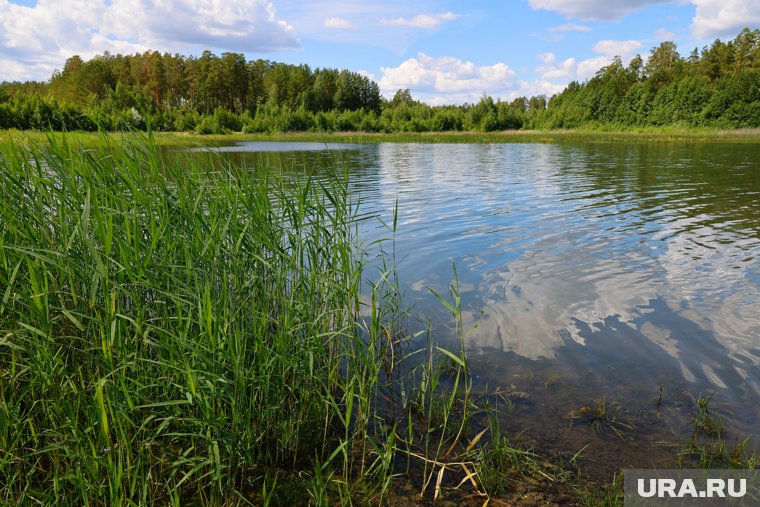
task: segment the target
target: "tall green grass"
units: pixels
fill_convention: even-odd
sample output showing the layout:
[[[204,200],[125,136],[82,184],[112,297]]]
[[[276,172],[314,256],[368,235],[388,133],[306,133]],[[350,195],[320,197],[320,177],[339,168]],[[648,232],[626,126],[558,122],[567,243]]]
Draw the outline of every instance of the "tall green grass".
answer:
[[[2,152],[0,181],[0,349],[0,502],[106,504],[183,503],[190,499],[208,503],[226,503],[271,477],[271,471],[297,469],[318,459],[335,459],[336,448],[348,462],[347,433],[358,426],[340,419],[368,418],[366,407],[346,408],[373,377],[355,375],[352,356],[364,343],[357,329],[361,259],[356,254],[355,215],[342,174],[325,180],[276,178],[263,171],[232,167],[213,157],[163,159],[147,137],[114,147],[106,136],[98,149],[86,150],[67,144],[67,138],[50,136],[44,145],[11,145]]]

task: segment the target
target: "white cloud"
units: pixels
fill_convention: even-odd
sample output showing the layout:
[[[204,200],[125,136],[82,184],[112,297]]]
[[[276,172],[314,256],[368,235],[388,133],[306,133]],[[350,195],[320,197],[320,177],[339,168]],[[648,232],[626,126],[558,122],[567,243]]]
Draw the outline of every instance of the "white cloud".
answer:
[[[562,91],[567,85],[554,83],[546,79],[538,79],[540,80],[528,81],[519,81],[519,88],[514,92],[510,94],[509,98],[515,98],[520,96],[529,97],[544,95],[550,97]]]
[[[575,74],[576,61],[575,58],[569,58],[558,64],[557,64],[555,55],[549,52],[539,55],[539,59],[545,64],[536,68],[543,81],[560,80],[568,80],[574,78]]]
[[[372,81],[377,81],[377,80],[374,74],[364,69],[359,69],[361,70],[356,71],[356,73],[371,80]]]
[[[744,27],[753,28],[760,24],[760,2],[756,0],[529,0],[529,4],[532,8],[553,11],[570,18],[589,20],[618,20],[630,13],[641,10],[652,5],[664,3],[692,4],[697,8],[691,26],[693,38],[700,39],[719,37],[733,37]],[[672,40],[672,36],[666,37],[665,30],[654,36],[660,40]],[[549,29],[550,32],[561,32],[566,31]],[[577,26],[569,23],[560,27]]]
[[[409,52],[412,45],[436,29],[444,28],[446,23],[463,18],[455,11],[450,13],[431,0],[412,2],[408,0],[385,0],[381,2],[366,0],[313,0],[305,1],[283,0],[269,0],[276,3],[279,17],[288,21],[303,40],[325,42],[354,51],[360,45],[382,48],[398,55],[414,54],[417,50]],[[334,18],[345,19],[356,25],[355,29],[341,29],[325,27],[325,18]]]
[[[534,9],[541,9],[557,12],[567,17],[588,20],[617,20],[632,12],[639,10],[649,5],[659,3],[666,3],[673,0],[529,0],[530,6]]]
[[[565,83],[573,79],[582,81],[593,77],[600,68],[610,64],[615,56],[620,56],[624,64],[628,63],[642,45],[639,41],[631,40],[620,41],[610,40],[600,40],[593,46],[593,50],[601,55],[577,62],[575,58],[568,58],[559,63],[554,53],[544,53],[537,56],[543,64],[535,68],[542,81],[561,81]]]
[[[567,23],[558,26],[550,27],[547,31],[554,33],[560,33],[576,31],[581,32],[587,32],[591,30],[591,28],[585,25],[575,24],[571,23]]]
[[[14,63],[2,65],[0,80],[48,79],[54,69],[62,67],[66,58],[75,54],[88,58],[105,51],[126,53],[154,49],[165,51],[187,51],[206,48],[244,52],[258,52],[297,48],[299,43],[290,24],[278,19],[272,3],[264,0],[47,0],[40,0],[32,7],[21,6],[5,0],[0,0],[0,61]]]
[[[357,25],[349,20],[343,18],[337,17],[329,17],[324,20],[324,26],[328,28],[339,29],[353,29],[357,27]]]
[[[6,0],[0,0],[0,49],[5,55],[9,53],[32,56],[57,44],[60,39],[75,45],[88,37],[88,32],[101,16],[105,6],[98,1],[78,2],[79,6],[67,5],[63,2],[54,2],[42,0],[33,8],[11,3]]]
[[[690,0],[696,7],[696,13],[691,28],[695,38],[708,38],[724,36],[734,36],[744,27],[755,27],[760,24],[760,2],[756,0]]]
[[[589,79],[594,76],[599,69],[610,64],[615,56],[620,56],[624,65],[627,65],[636,53],[636,50],[643,46],[639,41],[633,40],[618,41],[614,40],[601,40],[592,47],[594,51],[603,55],[583,60],[578,63],[575,74],[576,79],[583,81]]]
[[[409,88],[413,94],[432,94],[440,97],[432,99],[441,103],[441,94],[448,103],[476,102],[483,93],[495,96],[505,96],[514,90],[514,71],[502,62],[487,66],[478,66],[472,62],[449,56],[433,57],[419,52],[416,57],[404,61],[397,67],[381,67],[382,75],[378,82],[384,94],[390,97],[396,90]]]
[[[577,79],[583,81],[589,79],[595,75],[598,70],[605,66],[611,64],[612,58],[608,56],[600,56],[597,57],[586,59],[579,62],[575,73]]]
[[[425,101],[429,104],[433,106],[442,106],[451,104],[451,102],[448,98],[441,96],[437,96]]]
[[[21,63],[17,60],[0,57],[0,69],[3,69],[0,73],[0,82],[7,81],[17,81],[35,80],[37,76],[41,76],[45,79],[49,78],[56,67],[51,63],[46,60],[26,63]]]
[[[642,45],[639,41],[633,40],[618,41],[616,40],[601,40],[592,47],[594,51],[605,55],[609,57],[620,56],[624,60],[628,59],[635,54],[636,50],[642,47]]]
[[[449,11],[449,12],[430,14],[421,14],[411,18],[400,17],[391,19],[382,19],[380,24],[400,26],[405,26],[426,29],[432,29],[436,28],[441,24],[447,21],[451,21],[460,17],[459,15]]]
[[[673,41],[675,37],[674,33],[664,28],[660,28],[655,31],[653,35],[656,40],[660,42],[665,41]]]
[[[273,3],[263,0],[161,0],[112,0],[106,11],[102,25],[106,34],[125,39],[140,34],[139,38],[151,43],[180,46],[210,47],[242,51],[261,52],[282,49],[292,49],[299,46],[290,24],[277,19]]]

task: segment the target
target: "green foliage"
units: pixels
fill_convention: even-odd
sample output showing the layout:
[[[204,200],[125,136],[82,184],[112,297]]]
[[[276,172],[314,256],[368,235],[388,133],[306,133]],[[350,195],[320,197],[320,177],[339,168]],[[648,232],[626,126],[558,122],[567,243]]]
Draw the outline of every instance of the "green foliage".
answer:
[[[237,492],[250,489],[259,476],[275,476],[277,469],[309,470],[313,457],[349,478],[354,474],[349,462],[344,468],[337,436],[353,441],[353,425],[336,434],[340,419],[356,422],[350,413],[342,415],[344,379],[371,392],[376,376],[353,370],[353,357],[372,353],[359,337],[358,288],[360,263],[352,230],[355,208],[349,202],[345,180],[337,173],[324,180],[296,182],[227,166],[215,159],[161,158],[149,140],[130,141],[124,148],[109,145],[107,136],[98,149],[84,151],[51,134],[46,146],[6,146],[0,158],[0,183],[7,194],[0,204],[0,434],[0,504],[135,505],[183,503],[222,505]]]
[[[60,103],[54,99],[42,98],[36,95],[21,95],[9,99],[4,102],[0,102],[0,129],[6,129],[13,128],[21,130],[33,129],[44,130],[77,130],[90,131],[97,130],[96,120],[77,106],[69,103]]]
[[[760,457],[748,449],[749,437],[742,440],[736,440],[731,443],[726,439],[723,420],[711,403],[714,393],[705,396],[701,396],[696,399],[696,410],[693,420],[693,430],[690,440],[689,446],[680,452],[679,461],[682,466],[693,466],[688,460],[696,461],[700,468],[709,469],[713,468],[730,469],[756,469],[760,463]]]
[[[624,474],[622,471],[615,474],[611,483],[599,485],[587,485],[579,491],[580,502],[585,507],[624,507],[624,486],[623,482]]]
[[[541,128],[576,128],[588,124],[633,127],[676,125],[692,127],[749,128],[760,126],[760,32],[746,28],[732,41],[726,43],[716,40],[710,48],[703,48],[701,54],[695,49],[687,60],[679,56],[674,42],[665,42],[653,49],[644,67],[640,57],[634,58],[626,69],[618,58],[610,65],[599,70],[593,78],[584,84],[572,83],[561,93],[551,99],[548,109],[538,114],[534,126]]]
[[[676,125],[686,127],[736,128],[760,126],[760,30],[745,29],[731,42],[718,41],[683,58],[672,41],[653,47],[645,65],[640,55],[633,58],[626,68],[619,56],[584,83],[572,82],[563,91],[547,100],[546,96],[520,97],[508,103],[485,95],[475,104],[456,106],[432,106],[415,100],[408,89],[398,90],[389,102],[382,98],[377,84],[361,74],[339,69],[312,69],[307,65],[292,65],[260,60],[247,61],[242,54],[228,52],[218,56],[206,50],[199,58],[149,52],[125,56],[106,53],[87,61],[75,55],[67,60],[62,72],[56,72],[48,83],[0,83],[0,128],[72,130],[121,130],[127,128],[222,133],[242,131],[262,133],[304,131],[424,132],[467,131],[492,132],[525,128],[572,129],[588,126],[625,128]]]

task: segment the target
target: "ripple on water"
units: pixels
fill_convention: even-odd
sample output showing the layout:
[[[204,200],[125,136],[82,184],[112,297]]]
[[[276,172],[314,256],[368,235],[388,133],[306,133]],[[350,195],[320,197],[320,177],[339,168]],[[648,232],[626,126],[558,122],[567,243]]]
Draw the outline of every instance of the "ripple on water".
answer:
[[[444,337],[450,328],[445,311],[430,297],[428,287],[444,293],[452,276],[451,259],[456,263],[463,292],[466,325],[478,327],[466,338],[473,349],[506,351],[534,361],[547,357],[561,367],[590,369],[612,366],[620,377],[639,383],[644,375],[683,384],[695,392],[717,389],[724,401],[734,404],[737,417],[751,422],[760,415],[760,219],[760,145],[559,145],[537,144],[474,145],[382,144],[352,147],[339,158],[350,170],[351,186],[366,212],[376,213],[389,222],[397,199],[400,207],[396,246],[402,287],[423,323],[432,316],[437,336]],[[270,166],[314,168],[334,160],[315,147],[315,152],[242,154],[242,150],[229,156],[265,157]],[[364,223],[360,234],[367,243],[388,235],[387,229],[370,221]]]

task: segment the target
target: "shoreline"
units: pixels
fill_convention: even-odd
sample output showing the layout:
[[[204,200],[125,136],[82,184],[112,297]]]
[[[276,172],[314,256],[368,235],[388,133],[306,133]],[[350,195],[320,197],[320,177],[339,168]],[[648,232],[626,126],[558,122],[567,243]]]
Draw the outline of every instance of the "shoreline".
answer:
[[[284,141],[370,144],[391,143],[417,143],[421,144],[458,143],[476,144],[525,143],[612,143],[616,144],[629,143],[760,143],[760,129],[745,129],[729,130],[668,127],[655,127],[642,129],[620,130],[585,129],[571,130],[513,130],[494,132],[481,132],[473,131],[372,133],[366,132],[314,132],[238,133],[206,135],[187,132],[153,132],[155,143],[160,146],[169,145],[191,146],[250,141]],[[133,132],[53,132],[52,136],[64,136],[86,147],[99,145],[104,135],[113,140],[132,136]],[[37,131],[0,130],[0,145],[13,140],[23,142],[43,140],[52,133]]]

